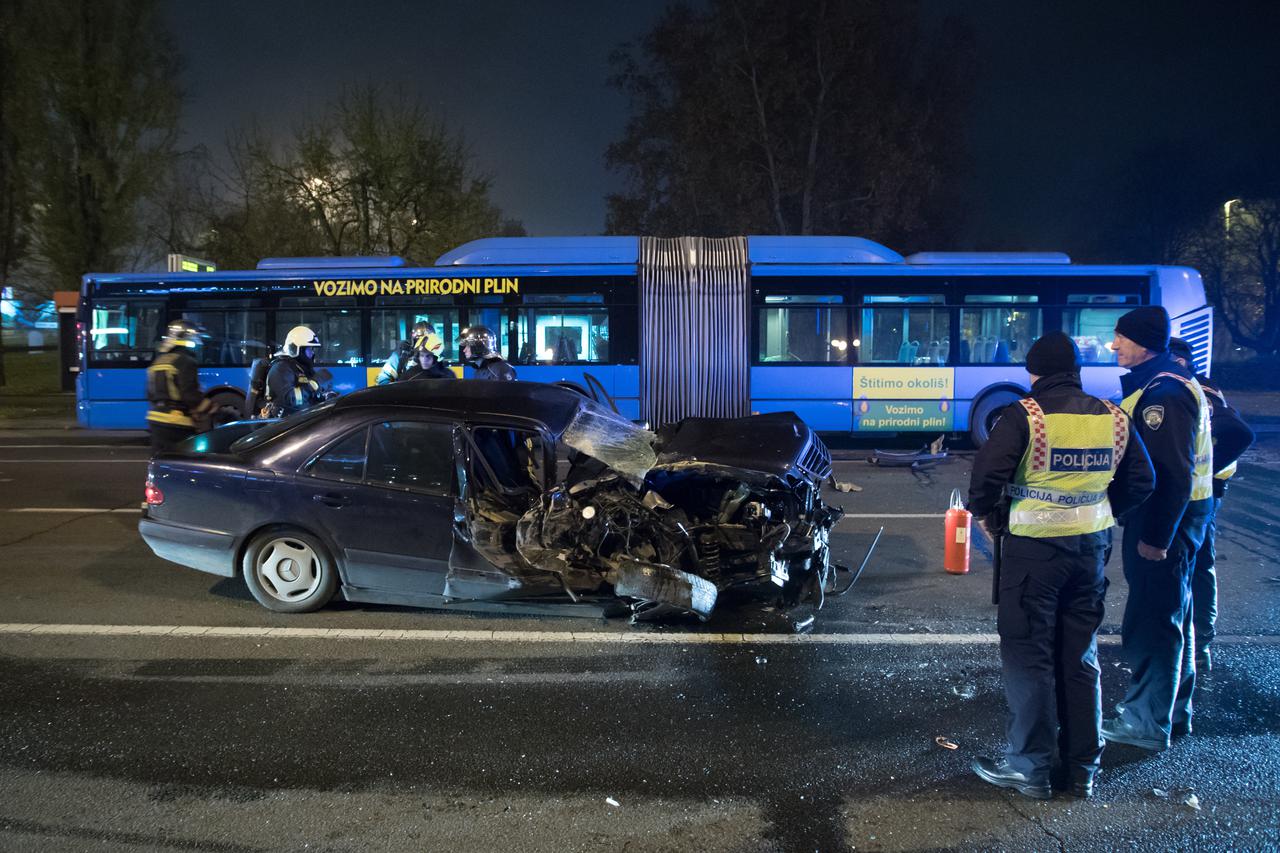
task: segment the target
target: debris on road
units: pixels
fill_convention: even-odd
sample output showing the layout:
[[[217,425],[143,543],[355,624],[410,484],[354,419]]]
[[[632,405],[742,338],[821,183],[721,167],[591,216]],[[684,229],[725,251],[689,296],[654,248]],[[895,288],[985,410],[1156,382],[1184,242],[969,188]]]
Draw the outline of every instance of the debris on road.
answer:
[[[973,699],[976,695],[976,685],[972,684],[965,684],[963,687],[952,685],[952,693],[960,698],[967,700]]]
[[[1201,804],[1196,794],[1192,793],[1183,801],[1187,806],[1197,811],[1201,810]]]
[[[957,743],[944,736],[939,736],[935,738],[935,743],[939,746],[949,750],[958,750],[959,746]]]
[[[855,492],[860,492],[864,489],[855,483],[848,481],[836,481],[833,476],[830,481],[832,486],[836,491],[844,493]]]
[[[609,805],[613,807],[620,807],[620,803],[612,797],[606,797],[605,801]]]

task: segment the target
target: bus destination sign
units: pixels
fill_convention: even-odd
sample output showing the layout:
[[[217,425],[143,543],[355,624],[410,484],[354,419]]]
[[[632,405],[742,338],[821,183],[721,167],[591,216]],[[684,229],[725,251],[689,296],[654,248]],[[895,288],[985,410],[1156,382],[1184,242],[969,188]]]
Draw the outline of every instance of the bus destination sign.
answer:
[[[952,431],[954,418],[954,369],[929,367],[855,367],[853,373],[854,428],[859,431]]]
[[[520,278],[489,278],[471,277],[467,278],[365,279],[347,279],[313,280],[312,285],[317,296],[326,297],[378,296],[431,296],[450,295],[519,294]]]

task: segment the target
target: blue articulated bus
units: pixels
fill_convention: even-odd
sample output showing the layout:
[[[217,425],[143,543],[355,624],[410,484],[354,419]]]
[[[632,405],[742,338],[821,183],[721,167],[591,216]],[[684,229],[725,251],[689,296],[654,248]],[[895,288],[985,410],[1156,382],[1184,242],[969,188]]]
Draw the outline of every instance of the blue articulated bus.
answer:
[[[1000,409],[1028,390],[1024,359],[1031,342],[1048,330],[1063,329],[1081,345],[1087,391],[1118,400],[1120,372],[1109,344],[1117,316],[1139,304],[1162,304],[1174,319],[1174,333],[1191,341],[1199,369],[1208,373],[1213,321],[1199,274],[1189,268],[1147,265],[1076,265],[1061,253],[921,253],[905,256],[864,238],[755,236],[726,239],[613,237],[482,239],[454,248],[429,267],[410,267],[398,258],[299,258],[263,260],[255,270],[140,274],[91,274],[84,277],[79,310],[81,341],[78,409],[80,424],[94,428],[140,428],[145,424],[144,371],[168,320],[184,316],[203,325],[212,337],[203,350],[202,383],[221,405],[242,405],[251,361],[273,351],[289,328],[303,323],[318,331],[324,346],[316,362],[333,373],[333,387],[342,393],[368,384],[417,319],[431,320],[446,341],[445,360],[456,360],[455,339],[469,324],[489,326],[522,380],[586,383],[588,374],[598,380],[625,416],[661,423],[685,416],[792,411],[825,433],[967,433],[981,443]]]

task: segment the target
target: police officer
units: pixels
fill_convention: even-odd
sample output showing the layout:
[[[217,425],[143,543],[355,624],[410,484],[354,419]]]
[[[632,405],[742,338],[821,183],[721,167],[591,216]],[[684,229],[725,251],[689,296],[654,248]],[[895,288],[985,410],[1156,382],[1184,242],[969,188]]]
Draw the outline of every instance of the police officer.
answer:
[[[301,325],[289,330],[282,351],[273,357],[266,380],[268,414],[272,417],[284,417],[305,409],[322,401],[325,396],[315,378],[314,358],[321,345],[319,338],[309,327]]]
[[[441,362],[436,353],[443,348],[443,343],[435,334],[428,334],[418,339],[413,350],[413,360],[400,373],[397,381],[408,381],[422,379],[456,379],[455,373]]]
[[[472,326],[464,331],[462,336],[458,341],[459,352],[464,363],[473,368],[474,378],[480,379],[508,381],[516,379],[516,371],[498,354],[495,335],[485,326]]]
[[[1072,337],[1056,331],[1039,338],[1028,351],[1026,367],[1032,382],[1031,395],[1006,408],[974,461],[968,507],[999,544],[1003,502],[1007,498],[1007,535],[1003,537],[998,616],[1003,679],[1009,711],[1004,759],[976,758],[971,767],[986,782],[1038,799],[1052,797],[1051,779],[1080,797],[1090,797],[1103,746],[1100,736],[1101,700],[1096,634],[1103,617],[1106,582],[1103,571],[1109,552],[1113,513],[1123,513],[1146,499],[1154,485],[1151,462],[1127,415],[1117,406],[1083,393],[1080,377],[1080,353]],[[1061,774],[1052,774],[1056,745]]]
[[[413,325],[410,341],[400,341],[397,348],[386,360],[375,381],[379,385],[388,384],[397,380],[402,372],[412,366],[416,359],[416,352],[428,336],[432,336],[436,344],[434,354],[438,358],[443,348],[443,341],[438,337],[434,325],[426,321],[420,320]]]
[[[167,451],[197,432],[197,419],[212,409],[199,385],[197,352],[202,336],[197,326],[185,319],[170,322],[156,356],[147,371],[148,427],[153,453]]]
[[[1217,590],[1215,562],[1216,517],[1229,480],[1235,473],[1238,459],[1253,443],[1255,435],[1236,410],[1228,404],[1222,391],[1207,377],[1196,373],[1195,378],[1203,390],[1210,405],[1214,477],[1211,513],[1206,526],[1204,541],[1195,554],[1192,578],[1192,601],[1197,673],[1209,672],[1212,664],[1210,645],[1215,636],[1217,612]],[[1170,338],[1169,353],[1182,367],[1194,374],[1195,368],[1191,347],[1180,338]]]
[[[1122,624],[1122,643],[1132,677],[1124,701],[1117,705],[1118,716],[1102,724],[1104,739],[1159,752],[1169,746],[1171,736],[1190,734],[1195,675],[1191,593],[1191,578],[1195,554],[1202,543],[1212,506],[1212,456],[1209,407],[1199,383],[1168,354],[1170,323],[1164,307],[1144,305],[1122,316],[1117,323],[1113,347],[1120,366],[1130,369],[1121,379],[1124,409],[1133,417],[1156,471],[1157,490],[1149,500],[1125,520],[1122,555],[1129,592]]]

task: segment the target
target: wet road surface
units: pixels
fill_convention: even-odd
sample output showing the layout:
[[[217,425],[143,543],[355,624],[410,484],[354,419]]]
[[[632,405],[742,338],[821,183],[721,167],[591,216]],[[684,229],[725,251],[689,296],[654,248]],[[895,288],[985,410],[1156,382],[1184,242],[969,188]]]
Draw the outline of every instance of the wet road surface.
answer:
[[[941,519],[894,516],[943,513],[951,487],[964,485],[969,464],[961,457],[925,475],[841,462],[836,475],[865,489],[829,497],[859,517],[843,521],[833,544],[840,560],[855,563],[880,525],[886,532],[861,583],[817,615],[812,635],[789,639],[785,620],[761,610],[717,611],[710,623],[634,628],[615,620],[479,615],[346,605],[303,616],[270,615],[250,599],[242,585],[168,564],[151,556],[134,531],[146,448],[111,438],[45,438],[0,433],[0,571],[7,582],[0,620],[0,849],[113,850],[570,850],[1275,849],[1280,843],[1280,566],[1280,531],[1270,497],[1280,486],[1275,466],[1247,463],[1227,499],[1222,525],[1222,645],[1198,696],[1195,734],[1158,756],[1110,746],[1096,799],[1035,803],[978,782],[967,763],[999,748],[1003,716],[988,567],[976,553],[971,575],[951,578],[939,570]],[[1118,700],[1126,677],[1113,636],[1103,643],[1104,702]],[[1125,591],[1118,564],[1112,564],[1106,632],[1117,633]],[[270,628],[364,631],[367,635],[271,636]],[[175,628],[249,629],[244,636],[177,636]],[[35,625],[117,626],[44,634]]]

